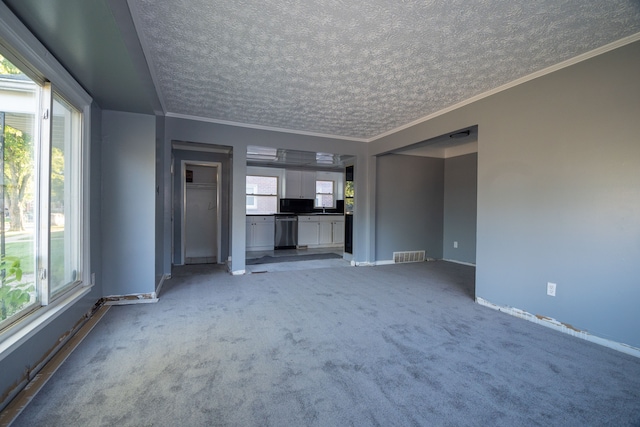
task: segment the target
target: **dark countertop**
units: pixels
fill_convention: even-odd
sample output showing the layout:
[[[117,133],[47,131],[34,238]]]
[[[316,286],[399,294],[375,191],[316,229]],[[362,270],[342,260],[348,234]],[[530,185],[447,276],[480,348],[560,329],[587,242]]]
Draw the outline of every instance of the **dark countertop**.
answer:
[[[328,212],[324,213],[320,212],[298,213],[293,213],[287,212],[285,213],[276,213],[266,214],[268,213],[261,214],[257,214],[249,213],[251,214],[246,214],[246,216],[269,216],[286,215],[309,216],[343,216],[346,214],[342,213]]]

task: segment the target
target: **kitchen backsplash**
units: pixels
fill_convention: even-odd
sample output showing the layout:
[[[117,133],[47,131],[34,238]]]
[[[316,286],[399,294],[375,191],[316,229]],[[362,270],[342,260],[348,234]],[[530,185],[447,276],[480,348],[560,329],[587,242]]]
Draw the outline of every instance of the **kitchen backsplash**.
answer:
[[[314,208],[314,199],[292,199],[282,198],[280,201],[280,212],[285,213],[307,213],[322,212],[322,208]],[[336,208],[325,208],[324,212],[329,213],[344,213],[344,200],[336,200]]]

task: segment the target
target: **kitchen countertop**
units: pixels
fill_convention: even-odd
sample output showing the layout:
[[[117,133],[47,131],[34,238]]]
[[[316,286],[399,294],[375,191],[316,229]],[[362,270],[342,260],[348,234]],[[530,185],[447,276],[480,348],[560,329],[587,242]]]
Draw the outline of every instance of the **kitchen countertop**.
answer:
[[[328,212],[324,213],[320,212],[312,212],[308,213],[283,213],[261,214],[246,214],[246,216],[265,216],[286,215],[309,216],[344,216],[344,213],[338,213]]]

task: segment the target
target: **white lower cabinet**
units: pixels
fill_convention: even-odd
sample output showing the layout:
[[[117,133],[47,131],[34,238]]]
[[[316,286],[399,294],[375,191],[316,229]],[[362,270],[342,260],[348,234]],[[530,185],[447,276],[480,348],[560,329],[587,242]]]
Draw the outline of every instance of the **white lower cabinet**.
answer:
[[[257,250],[274,250],[275,226],[274,217],[269,215],[265,216],[253,216],[246,216],[246,251]]]
[[[332,222],[324,220],[328,217],[322,217],[319,223],[319,245],[323,246],[327,246],[333,244]]]
[[[298,245],[303,246],[314,246],[318,245],[318,232],[319,223],[316,221],[309,221],[301,220],[298,216]]]
[[[337,215],[314,215],[309,216],[298,216],[298,245],[316,248],[341,246],[344,242],[344,217]]]
[[[336,220],[332,222],[332,243],[338,245],[344,245],[345,227],[345,222],[344,217],[340,217],[340,220]]]

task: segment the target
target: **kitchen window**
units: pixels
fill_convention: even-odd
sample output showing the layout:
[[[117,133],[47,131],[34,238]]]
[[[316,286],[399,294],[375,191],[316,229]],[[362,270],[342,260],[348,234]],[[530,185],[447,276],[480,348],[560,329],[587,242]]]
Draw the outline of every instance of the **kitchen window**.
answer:
[[[28,325],[31,320],[42,321],[39,310],[51,305],[58,306],[66,304],[73,289],[89,281],[84,266],[88,264],[88,257],[83,259],[85,236],[83,230],[85,213],[83,201],[83,112],[30,64],[13,51],[6,48],[8,43],[0,38],[0,176],[0,206],[5,215],[0,215],[0,331],[5,331],[9,325]],[[22,330],[22,326],[16,326],[11,333]],[[7,56],[9,51],[13,53],[10,60]],[[5,338],[1,333],[0,342]]]
[[[274,176],[269,176],[247,175],[246,180],[246,214],[272,214],[277,212],[278,208],[278,178]]]
[[[316,180],[316,185],[315,208],[335,208],[335,199],[334,195],[335,187],[335,181],[331,180]]]

